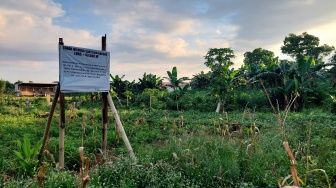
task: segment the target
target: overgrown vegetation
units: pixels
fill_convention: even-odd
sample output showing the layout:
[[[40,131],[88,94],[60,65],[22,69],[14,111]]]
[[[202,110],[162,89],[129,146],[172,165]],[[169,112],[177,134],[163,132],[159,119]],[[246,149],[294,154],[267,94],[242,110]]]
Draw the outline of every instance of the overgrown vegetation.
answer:
[[[111,118],[108,130],[108,151],[103,165],[96,166],[96,154],[101,144],[101,104],[86,100],[84,96],[66,97],[67,110],[65,154],[65,172],[59,172],[47,155],[44,160],[46,167],[45,179],[42,184],[46,187],[75,187],[78,177],[78,171],[82,165],[81,159],[78,153],[78,149],[82,144],[82,134],[84,139],[85,155],[90,161],[90,181],[86,187],[103,187],[107,186],[118,187],[256,187],[277,187],[280,179],[285,179],[290,174],[290,165],[288,157],[282,146],[281,131],[274,116],[268,112],[256,112],[255,108],[243,107],[237,110],[217,114],[212,112],[214,108],[208,108],[208,112],[195,110],[179,111],[156,108],[160,102],[153,100],[152,108],[136,108],[136,106],[127,107],[118,105],[119,113],[128,136],[138,160],[136,164],[131,161],[121,138],[116,131]],[[299,176],[307,187],[320,187],[335,186],[336,168],[336,144],[335,139],[336,131],[334,123],[336,118],[333,114],[322,109],[315,109],[299,112],[288,112],[285,125],[286,136],[296,157]],[[1,184],[6,187],[23,186],[31,185],[37,188],[37,169],[31,169],[32,178],[27,178],[24,166],[20,163],[21,159],[15,156],[14,150],[18,150],[17,142],[25,137],[21,148],[30,141],[31,145],[25,149],[37,147],[43,134],[46,118],[39,115],[45,113],[50,106],[38,98],[32,101],[32,106],[28,108],[24,106],[25,99],[5,96],[1,98],[1,103],[11,103],[1,108],[1,127],[0,132],[2,149],[0,150]],[[58,113],[56,110],[48,142],[48,151],[58,159]],[[188,98],[191,102],[196,104],[199,99]],[[69,105],[79,101],[82,103],[76,107]],[[72,116],[75,111],[77,116]],[[289,177],[287,184],[291,181]]]
[[[281,50],[296,58],[295,61],[279,60],[272,52],[259,48],[245,54],[244,65],[238,70],[231,69],[233,52],[230,48],[210,49],[205,58],[205,63],[211,70],[207,73],[195,74],[188,85],[182,88],[181,84],[188,78],[179,78],[176,66],[167,73],[170,85],[162,85],[162,79],[152,74],[144,74],[139,82],[123,80],[123,76],[111,76],[111,95],[116,105],[122,122],[137,159],[136,163],[129,158],[129,154],[115,125],[113,115],[109,111],[108,138],[107,153],[101,151],[102,93],[66,94],[65,155],[65,169],[59,169],[58,165],[59,105],[52,119],[51,128],[45,149],[43,162],[40,166],[36,157],[40,146],[50,107],[45,98],[29,98],[31,106],[25,106],[26,98],[13,96],[14,85],[1,80],[0,97],[0,143],[2,147],[0,151],[0,187],[236,187],[284,187],[290,185],[298,185],[304,187],[336,187],[336,115],[335,68],[334,55],[328,63],[323,62],[321,58],[335,48],[330,46],[319,46],[317,37],[304,33],[300,35],[288,35]],[[213,111],[219,105],[225,106],[220,110]],[[313,44],[304,46],[293,43],[302,40],[299,44]],[[172,92],[167,91],[167,87],[172,87]]]

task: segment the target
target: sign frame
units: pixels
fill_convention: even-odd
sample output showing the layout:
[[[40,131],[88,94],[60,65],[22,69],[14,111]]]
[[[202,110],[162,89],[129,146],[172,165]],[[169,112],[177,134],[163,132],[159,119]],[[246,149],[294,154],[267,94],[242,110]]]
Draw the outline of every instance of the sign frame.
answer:
[[[77,47],[73,46],[59,45],[59,76],[60,88],[61,92],[66,93],[96,92],[109,92],[110,88],[110,52],[99,50]]]

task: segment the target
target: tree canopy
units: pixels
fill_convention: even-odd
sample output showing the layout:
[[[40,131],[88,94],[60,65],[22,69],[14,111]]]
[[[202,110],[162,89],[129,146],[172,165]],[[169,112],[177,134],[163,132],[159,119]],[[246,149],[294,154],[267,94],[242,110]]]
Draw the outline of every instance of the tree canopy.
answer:
[[[1,79],[0,80],[0,93],[4,92],[4,91],[6,87],[6,81],[5,81]]]
[[[251,52],[246,52],[244,55],[244,64],[247,65],[252,65],[259,66],[262,64],[264,64],[266,66],[268,66],[271,61],[275,58],[274,56],[274,52],[264,49],[260,48],[256,48]]]
[[[258,70],[265,69],[263,68],[268,67],[275,61],[279,58],[275,57],[274,52],[264,49],[260,48],[256,48],[251,52],[246,52],[244,55],[244,64],[250,72],[258,72]]]
[[[319,41],[320,41],[318,37],[311,35],[306,32],[304,32],[300,35],[296,35],[292,33],[283,40],[284,44],[281,48],[282,53],[290,55],[292,57],[296,58],[296,60],[302,59],[306,56],[311,56],[317,59],[321,58],[321,57],[329,55],[335,48],[326,44],[319,46]]]
[[[331,58],[330,59],[331,64],[332,63],[336,63],[336,51],[334,51],[334,52]]]
[[[238,70],[230,69],[230,68],[233,64],[234,63],[230,60],[235,57],[233,50],[229,48],[211,48],[207,53],[205,57],[206,61],[204,64],[211,69],[212,73],[212,78],[210,82],[211,82],[213,94],[219,98],[219,100],[216,111],[218,114],[222,102],[225,103],[225,99],[228,97],[234,86],[233,87],[233,82],[232,82],[235,76],[238,72]]]

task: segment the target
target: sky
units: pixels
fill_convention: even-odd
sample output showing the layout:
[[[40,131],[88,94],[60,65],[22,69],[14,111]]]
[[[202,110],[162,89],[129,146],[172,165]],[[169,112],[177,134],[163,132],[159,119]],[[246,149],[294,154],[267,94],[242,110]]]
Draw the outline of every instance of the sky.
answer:
[[[107,49],[110,53],[110,71],[112,75],[125,75],[124,79],[137,82],[147,72],[162,77],[167,77],[167,71],[171,71],[173,67],[177,67],[178,77],[190,77],[203,71],[208,72],[209,68],[204,65],[204,57],[210,48],[231,48],[237,57],[233,59],[235,69],[243,65],[244,53],[260,47],[272,51],[281,59],[290,59],[287,55],[282,54],[280,49],[286,36],[292,33],[298,35],[306,32],[319,38],[320,45],[325,44],[336,46],[336,0],[185,0],[42,0],[0,0],[0,79],[9,81],[13,83],[19,80],[26,82],[31,81],[40,83],[58,81],[59,73],[58,39],[62,37],[65,45],[101,50],[101,36],[107,35]]]

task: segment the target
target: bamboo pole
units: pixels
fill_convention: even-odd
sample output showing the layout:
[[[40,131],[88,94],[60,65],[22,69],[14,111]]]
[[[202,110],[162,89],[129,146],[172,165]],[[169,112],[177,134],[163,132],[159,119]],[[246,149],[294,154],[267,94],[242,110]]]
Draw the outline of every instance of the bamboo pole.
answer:
[[[114,104],[110,95],[109,93],[107,96],[107,97],[109,104],[114,116],[116,122],[120,133],[121,133],[123,140],[130,155],[133,160],[136,161],[136,158],[132,148],[129,142],[128,138],[122,125],[121,121]]]
[[[108,116],[107,98],[108,92],[103,92],[102,95],[102,115],[103,113],[102,120],[102,144],[101,146],[104,156],[106,156],[107,146],[107,132]]]
[[[58,84],[57,86],[55,95],[53,100],[52,105],[50,109],[46,126],[44,133],[42,144],[42,145],[39,152],[38,157],[38,166],[42,165],[41,164],[41,161],[43,157],[44,148],[49,134],[50,128],[51,123],[55,108],[56,108],[57,103],[60,91],[60,85]]]
[[[59,132],[59,169],[63,169],[64,167],[64,144],[65,126],[65,105],[64,92],[63,94],[60,90],[60,96],[59,94],[60,102],[60,107]],[[59,38],[59,48],[64,45],[63,38]],[[61,56],[61,54],[58,55]],[[60,56],[59,58],[61,58]]]
[[[60,119],[59,136],[59,168],[62,169],[64,168],[64,144],[65,126],[65,100],[64,93],[61,92],[60,95]]]
[[[107,98],[108,92],[103,92],[102,95],[102,142],[101,146],[104,156],[106,156],[107,146],[107,133],[108,115],[108,109]],[[102,36],[102,51],[106,51],[106,33],[105,36]]]

